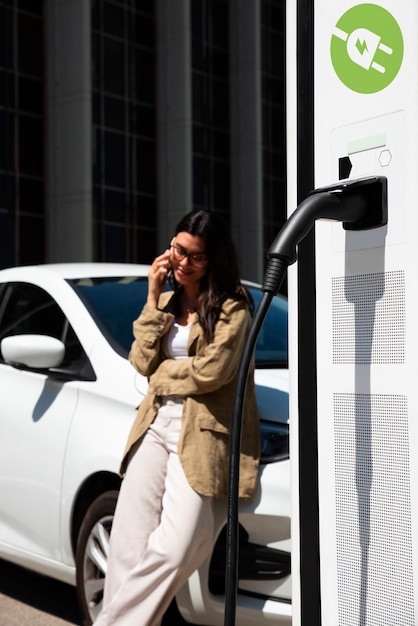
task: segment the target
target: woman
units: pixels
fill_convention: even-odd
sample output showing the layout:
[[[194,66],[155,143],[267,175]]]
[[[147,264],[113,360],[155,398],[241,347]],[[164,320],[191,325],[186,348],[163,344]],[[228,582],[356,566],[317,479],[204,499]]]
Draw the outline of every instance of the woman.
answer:
[[[96,626],[157,626],[177,591],[209,555],[213,544],[213,523],[212,500],[227,495],[229,432],[236,375],[250,322],[250,298],[240,283],[234,246],[225,226],[215,214],[204,211],[193,211],[180,220],[168,249],[154,260],[149,273],[147,303],[133,326],[135,339],[129,357],[134,367],[149,380],[148,393],[142,402],[128,439],[121,470],[124,475],[112,529],[102,612],[95,622]],[[259,427],[252,370],[249,376],[244,414],[241,459],[240,497],[249,499],[253,494],[257,476],[259,448]],[[163,291],[168,277],[172,281],[173,291]]]

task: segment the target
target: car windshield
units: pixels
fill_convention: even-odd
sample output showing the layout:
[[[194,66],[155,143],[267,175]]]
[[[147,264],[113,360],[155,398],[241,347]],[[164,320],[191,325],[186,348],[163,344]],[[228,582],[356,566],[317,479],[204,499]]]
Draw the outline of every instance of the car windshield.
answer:
[[[139,277],[127,276],[125,277],[93,278],[85,278],[68,281],[82,300],[105,337],[115,350],[123,357],[127,357],[133,340],[132,329],[132,323],[138,316],[146,300],[147,292],[147,277]],[[256,346],[255,358],[257,367],[287,367],[287,299],[276,295],[273,299],[259,335]],[[255,311],[262,296],[262,292],[258,287],[250,286],[248,288],[253,298]]]
[[[255,352],[255,360],[258,368],[277,367],[288,368],[288,306],[287,299],[281,296],[275,296],[272,300],[257,340]],[[248,288],[254,300],[254,312],[255,312],[263,294],[260,288],[249,286]]]

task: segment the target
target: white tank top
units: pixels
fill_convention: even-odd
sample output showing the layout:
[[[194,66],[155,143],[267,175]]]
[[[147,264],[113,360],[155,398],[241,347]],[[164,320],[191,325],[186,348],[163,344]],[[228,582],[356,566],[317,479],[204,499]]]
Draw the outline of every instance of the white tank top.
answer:
[[[185,325],[187,326],[180,325],[176,322],[174,322],[169,332],[168,339],[168,349],[170,357],[174,359],[183,359],[188,357],[188,343],[191,324]]]

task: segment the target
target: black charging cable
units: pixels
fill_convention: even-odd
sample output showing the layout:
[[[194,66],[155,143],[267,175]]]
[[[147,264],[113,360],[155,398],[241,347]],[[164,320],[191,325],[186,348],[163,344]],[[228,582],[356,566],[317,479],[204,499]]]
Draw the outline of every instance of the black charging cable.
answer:
[[[227,511],[226,570],[224,626],[235,626],[237,587],[239,576],[239,523],[238,518],[239,468],[242,428],[242,416],[249,369],[256,342],[273,297],[278,294],[288,267],[297,260],[297,246],[309,232],[317,219],[326,219],[342,222],[345,230],[361,230],[380,227],[387,223],[387,182],[385,177],[372,177],[364,179],[349,181],[326,188],[313,191],[297,208],[285,223],[273,242],[267,254],[269,261],[265,274],[262,287],[263,295],[254,315],[244,347],[236,382],[231,424]]]

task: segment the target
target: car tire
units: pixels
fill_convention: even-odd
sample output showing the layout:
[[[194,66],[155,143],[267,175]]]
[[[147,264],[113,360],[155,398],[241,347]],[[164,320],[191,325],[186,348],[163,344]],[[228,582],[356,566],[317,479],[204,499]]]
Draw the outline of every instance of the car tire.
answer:
[[[99,613],[102,605],[105,573],[106,575],[108,549],[110,532],[119,491],[114,490],[103,493],[93,501],[86,513],[81,525],[77,543],[76,556],[76,584],[78,601],[81,613],[83,626],[91,626]]]
[[[118,495],[118,490],[105,492],[101,495],[90,505],[82,522],[77,543],[76,558],[76,582],[78,602],[83,626],[91,626],[101,610],[103,596],[104,582],[107,566],[108,542]],[[162,626],[192,626],[183,619],[178,609],[174,598],[162,621]]]

